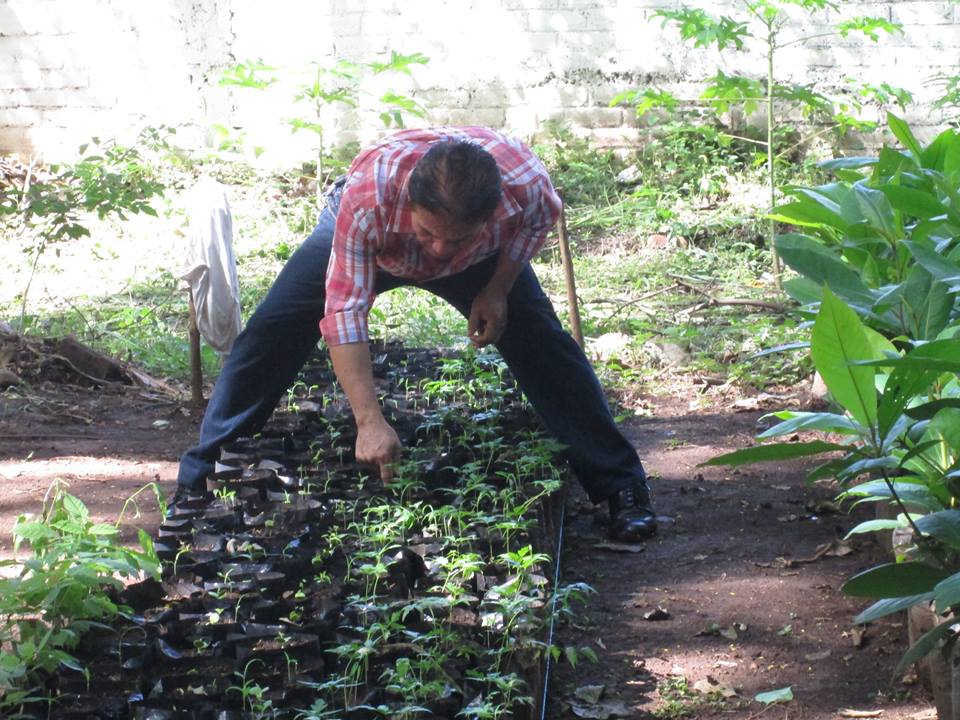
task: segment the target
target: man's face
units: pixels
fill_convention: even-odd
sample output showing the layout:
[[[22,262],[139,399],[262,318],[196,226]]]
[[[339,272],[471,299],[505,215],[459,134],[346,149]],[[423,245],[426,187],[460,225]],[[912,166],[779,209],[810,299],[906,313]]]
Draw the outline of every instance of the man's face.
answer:
[[[467,225],[454,221],[444,213],[433,213],[414,205],[411,215],[415,236],[423,252],[432,259],[443,261],[452,259],[459,251],[473,242],[483,227],[483,223]]]

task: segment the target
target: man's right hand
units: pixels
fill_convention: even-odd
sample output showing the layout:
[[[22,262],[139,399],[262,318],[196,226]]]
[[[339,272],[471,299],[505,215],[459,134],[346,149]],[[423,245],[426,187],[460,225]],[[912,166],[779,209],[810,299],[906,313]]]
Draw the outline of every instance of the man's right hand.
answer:
[[[378,466],[382,482],[387,483],[393,479],[394,471],[393,464],[400,460],[401,444],[400,440],[394,429],[382,417],[365,424],[358,424],[358,433],[355,451],[355,455],[358,462]]]

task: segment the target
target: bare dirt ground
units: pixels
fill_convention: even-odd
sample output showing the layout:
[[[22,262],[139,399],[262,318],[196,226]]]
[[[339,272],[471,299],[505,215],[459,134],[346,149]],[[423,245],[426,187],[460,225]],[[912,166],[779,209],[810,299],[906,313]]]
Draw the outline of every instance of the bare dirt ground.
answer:
[[[762,410],[733,411],[731,397],[704,402],[689,383],[677,382],[674,396],[639,398],[647,414],[627,421],[625,426],[650,471],[658,512],[665,517],[658,537],[633,553],[606,550],[597,511],[574,491],[568,505],[562,568],[564,582],[587,582],[597,591],[586,608],[558,628],[557,643],[594,649],[600,662],[553,666],[547,718],[626,717],[834,718],[849,710],[873,713],[846,717],[933,718],[929,698],[913,677],[890,685],[891,672],[905,647],[905,627],[901,617],[856,630],[850,621],[863,604],[840,595],[842,580],[882,558],[884,550],[869,537],[847,545],[838,542],[855,521],[832,505],[833,487],[804,487],[804,466],[796,464],[739,471],[697,467],[712,455],[749,445]],[[199,419],[184,401],[135,386],[94,387],[65,373],[49,373],[28,387],[11,387],[0,393],[0,558],[12,555],[9,530],[20,512],[37,512],[53,479],[65,479],[98,520],[115,521],[126,498],[151,480],[172,494],[178,454],[194,440]],[[791,687],[794,701],[765,708],[753,700],[756,693]],[[135,523],[152,530],[160,517],[154,505]],[[713,695],[701,695],[704,681],[712,684]]]

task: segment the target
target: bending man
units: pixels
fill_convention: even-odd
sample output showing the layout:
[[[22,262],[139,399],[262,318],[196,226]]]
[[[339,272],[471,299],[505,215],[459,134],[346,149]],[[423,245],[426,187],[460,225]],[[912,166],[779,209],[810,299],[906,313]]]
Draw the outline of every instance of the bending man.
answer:
[[[563,329],[528,262],[541,249],[560,212],[560,201],[542,164],[523,143],[486,128],[465,127],[407,130],[394,134],[361,153],[330,193],[316,228],[289,260],[235,344],[214,389],[201,426],[200,443],[182,456],[174,504],[186,494],[201,492],[222,444],[260,430],[322,336],[328,344],[334,370],[349,400],[357,425],[356,460],[377,466],[385,483],[392,478],[391,464],[399,458],[401,441],[384,417],[375,392],[368,341],[367,316],[377,294],[404,285],[423,288],[446,300],[468,319],[468,338],[477,348],[494,344],[551,434],[567,447],[564,454],[592,501],[609,503],[611,536],[624,542],[651,536],[657,527],[642,465],[635,451],[617,428],[595,374],[583,352]]]

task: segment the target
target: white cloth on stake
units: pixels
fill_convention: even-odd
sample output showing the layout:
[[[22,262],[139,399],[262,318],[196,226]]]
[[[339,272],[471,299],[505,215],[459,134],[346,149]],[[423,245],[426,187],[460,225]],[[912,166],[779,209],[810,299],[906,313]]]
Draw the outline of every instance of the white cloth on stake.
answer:
[[[212,180],[202,180],[192,192],[186,266],[180,276],[188,284],[195,305],[199,332],[211,347],[221,353],[228,353],[241,329],[240,301],[235,259],[232,246],[233,235],[232,218],[224,186]]]

